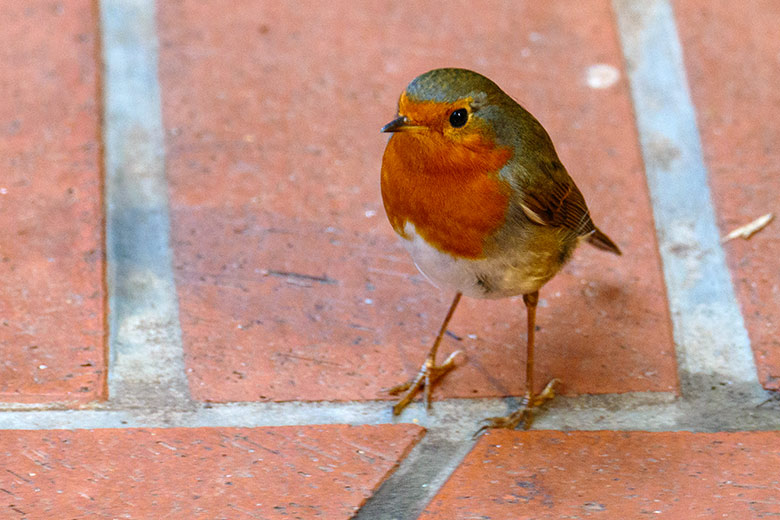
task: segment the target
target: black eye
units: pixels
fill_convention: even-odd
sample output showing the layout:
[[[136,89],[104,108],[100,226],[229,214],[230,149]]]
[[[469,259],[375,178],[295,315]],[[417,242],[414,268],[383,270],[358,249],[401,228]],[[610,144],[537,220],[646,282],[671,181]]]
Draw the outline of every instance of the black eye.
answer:
[[[468,120],[468,114],[467,110],[462,108],[454,111],[450,114],[449,121],[452,127],[457,128],[464,126]]]

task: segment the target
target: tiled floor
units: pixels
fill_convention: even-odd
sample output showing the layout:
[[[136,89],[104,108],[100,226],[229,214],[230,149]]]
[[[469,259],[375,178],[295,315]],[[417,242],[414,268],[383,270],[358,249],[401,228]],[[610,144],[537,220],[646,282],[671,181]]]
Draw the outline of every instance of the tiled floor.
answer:
[[[0,402],[53,403],[71,406],[105,398],[105,331],[102,238],[103,234],[100,126],[101,103],[98,94],[98,37],[95,14],[88,2],[78,2],[68,9],[54,2],[0,2],[0,93],[0,285]]]
[[[608,3],[588,0],[572,10],[561,3],[503,4],[468,24],[456,10],[439,24],[427,24],[441,9],[433,2],[415,8],[421,26],[408,38],[407,20],[391,2],[365,3],[357,10],[350,2],[336,2],[305,12],[292,3],[259,10],[254,2],[242,2],[226,13],[219,5],[188,2],[160,4],[160,68],[171,196],[172,230],[183,337],[193,398],[213,401],[377,399],[381,391],[416,372],[452,297],[424,283],[385,220],[378,187],[378,173],[386,137],[377,130],[394,116],[399,93],[415,75],[444,62],[481,70],[518,98],[547,125],[566,164],[583,189],[599,225],[610,232],[627,253],[622,259],[583,247],[573,264],[541,293],[538,371],[564,380],[564,394],[676,390],[673,347],[647,193],[617,37]],[[523,358],[516,352],[524,334],[524,307],[519,298],[514,301],[465,301],[450,326],[462,342],[447,340],[444,353],[462,348],[470,360],[443,382],[439,397],[476,397],[521,393]],[[335,19],[350,27],[367,25],[373,19],[383,21],[374,38],[344,37]],[[588,77],[597,66],[610,67],[621,79],[611,85],[589,86]],[[448,27],[460,27],[458,40],[476,43],[468,46],[453,43]],[[434,31],[429,42],[421,46],[424,31]],[[312,15],[322,21],[310,27]]]
[[[687,252],[665,249],[664,206],[647,187],[643,153],[673,170],[676,156],[643,150],[632,65],[647,63],[651,55],[626,51],[626,23],[645,38],[642,51],[656,43],[648,12],[674,16],[715,209],[721,235],[777,208],[777,88],[780,41],[773,2],[648,1],[521,2],[401,3],[386,2],[266,3],[131,0],[0,2],[0,199],[0,518],[329,518],[387,519],[716,517],[759,518],[780,514],[779,404],[749,380],[690,385],[686,338],[719,334],[717,330],[679,330],[688,313],[708,314],[707,301],[692,309],[674,300],[678,288],[665,286],[668,256]],[[437,389],[431,413],[415,403],[401,418],[392,418],[385,389],[416,372],[451,299],[419,275],[386,221],[379,193],[379,167],[386,138],[378,129],[394,116],[398,95],[412,77],[437,66],[464,66],[486,73],[541,120],[591,207],[595,222],[618,242],[625,256],[615,257],[585,246],[540,295],[537,371],[540,379],[562,378],[562,394],[528,432],[491,431],[473,444],[480,418],[505,412],[523,388],[524,307],[521,300],[463,300],[441,352],[462,351],[457,367]],[[763,388],[776,391],[780,380],[778,223],[722,246]],[[141,226],[161,213],[138,156],[159,146],[155,164],[166,169],[174,288],[153,277],[117,280],[112,264],[135,247],[149,264],[170,262],[167,249],[125,240],[121,250],[103,236],[126,231],[130,214]],[[131,107],[151,95],[142,90],[115,95],[115,71],[159,85],[161,102],[117,144],[104,138],[116,123],[102,103]],[[110,153],[138,184],[107,191],[104,153]],[[147,331],[145,348],[135,349],[116,310],[136,304],[133,327]],[[134,302],[108,307],[109,294],[135,294]],[[160,290],[179,306],[162,312]],[[692,143],[673,142],[663,150],[688,150]],[[658,76],[658,88],[684,89]],[[708,197],[706,184],[687,198]],[[111,218],[122,207],[123,228]],[[186,396],[169,391],[178,380]]]
[[[261,429],[223,428],[196,429],[184,428],[154,429],[45,430],[15,432],[0,438],[0,462],[5,470],[0,476],[5,518],[81,518],[85,517],[144,518],[350,518],[422,434],[422,428],[412,425],[352,426],[328,425],[319,427],[282,427]]]
[[[780,438],[778,432],[723,433],[713,434],[678,432],[651,433],[643,432],[524,432],[495,430],[483,437],[422,515],[420,519],[485,518],[528,518],[541,519],[564,518],[761,518],[775,516],[779,505],[777,492],[780,480],[775,471],[780,464],[780,452],[776,449]]]

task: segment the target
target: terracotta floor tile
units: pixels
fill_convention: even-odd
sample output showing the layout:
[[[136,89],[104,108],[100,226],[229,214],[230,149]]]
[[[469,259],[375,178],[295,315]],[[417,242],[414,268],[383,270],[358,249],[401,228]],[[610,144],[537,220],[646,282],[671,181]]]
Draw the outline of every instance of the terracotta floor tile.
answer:
[[[424,432],[415,425],[351,426],[344,425],[265,428],[225,428],[94,430],[4,431],[0,437],[0,509],[7,518],[71,518],[96,515],[118,518],[201,518],[224,519],[255,518],[326,518],[335,520],[349,518],[392,471]]]
[[[378,129],[393,117],[400,92],[415,75],[437,66],[457,64],[488,74],[539,117],[551,133],[562,158],[589,201],[595,220],[626,252],[622,259],[583,247],[567,270],[542,291],[538,359],[539,378],[560,377],[566,394],[676,390],[674,352],[651,215],[628,91],[608,0],[589,0],[574,7],[560,3],[469,3],[444,11],[435,3],[416,5],[413,18],[400,3],[338,1],[305,5],[236,2],[230,10],[197,1],[159,3],[162,84],[177,282],[191,390],[196,399],[217,401],[374,399],[384,396],[381,390],[416,372],[452,297],[441,293],[418,274],[385,219],[378,188],[380,162],[386,138]],[[491,396],[521,393],[524,361],[516,348],[524,343],[524,308],[519,301],[464,301],[450,328],[462,341],[447,338],[441,354],[462,348],[469,358],[444,381],[437,396]]]
[[[736,4],[720,0],[714,1],[690,0],[674,4],[693,98],[697,113],[720,228],[723,235],[767,213],[774,212],[776,220],[749,240],[737,239],[724,245],[757,363],[760,380],[766,388],[780,390],[780,252],[780,209],[777,202],[780,189],[780,119],[769,114],[777,114],[780,109],[780,26],[775,22],[780,16],[780,4],[772,1],[752,1]]]
[[[92,1],[57,2],[0,0],[0,141],[0,365],[0,401],[81,403],[104,397],[105,341],[102,232],[102,202],[96,22]]]
[[[685,432],[648,433],[644,432],[541,432],[495,431],[482,438],[427,508],[419,519],[532,519],[641,518],[763,518],[780,514],[778,491],[780,487],[780,453],[777,449],[780,432],[696,434]]]

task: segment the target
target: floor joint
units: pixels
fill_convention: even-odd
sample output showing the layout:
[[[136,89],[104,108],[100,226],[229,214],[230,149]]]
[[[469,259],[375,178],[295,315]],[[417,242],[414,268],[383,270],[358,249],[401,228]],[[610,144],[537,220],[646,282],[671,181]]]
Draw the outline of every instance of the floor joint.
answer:
[[[165,172],[164,137],[161,96],[157,69],[158,49],[155,0],[103,0],[100,6],[104,67],[104,134],[106,187],[107,287],[109,295],[109,400],[128,404],[143,403],[154,406],[162,402],[174,404],[189,400],[172,263],[167,182]]]

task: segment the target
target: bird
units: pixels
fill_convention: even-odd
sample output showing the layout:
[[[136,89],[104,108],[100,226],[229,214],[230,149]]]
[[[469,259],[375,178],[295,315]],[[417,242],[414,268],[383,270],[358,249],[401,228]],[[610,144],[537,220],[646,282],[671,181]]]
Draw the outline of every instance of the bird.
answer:
[[[485,428],[530,428],[535,410],[554,396],[559,380],[554,378],[538,393],[534,393],[534,359],[536,311],[540,288],[559,272],[582,240],[601,249],[621,256],[621,249],[593,223],[585,199],[557,155],[550,136],[537,119],[486,76],[464,68],[439,68],[423,73],[412,80],[400,95],[396,117],[380,129],[390,135],[382,158],[380,187],[384,208],[393,230],[399,235],[419,271],[436,286],[455,295],[430,350],[415,378],[386,390],[392,395],[400,396],[392,411],[397,416],[422,391],[425,408],[430,410],[433,385],[454,368],[457,351],[440,364],[435,363],[437,351],[461,297],[496,299],[522,295],[526,310],[527,325],[525,390],[519,408],[506,416],[485,418]]]

